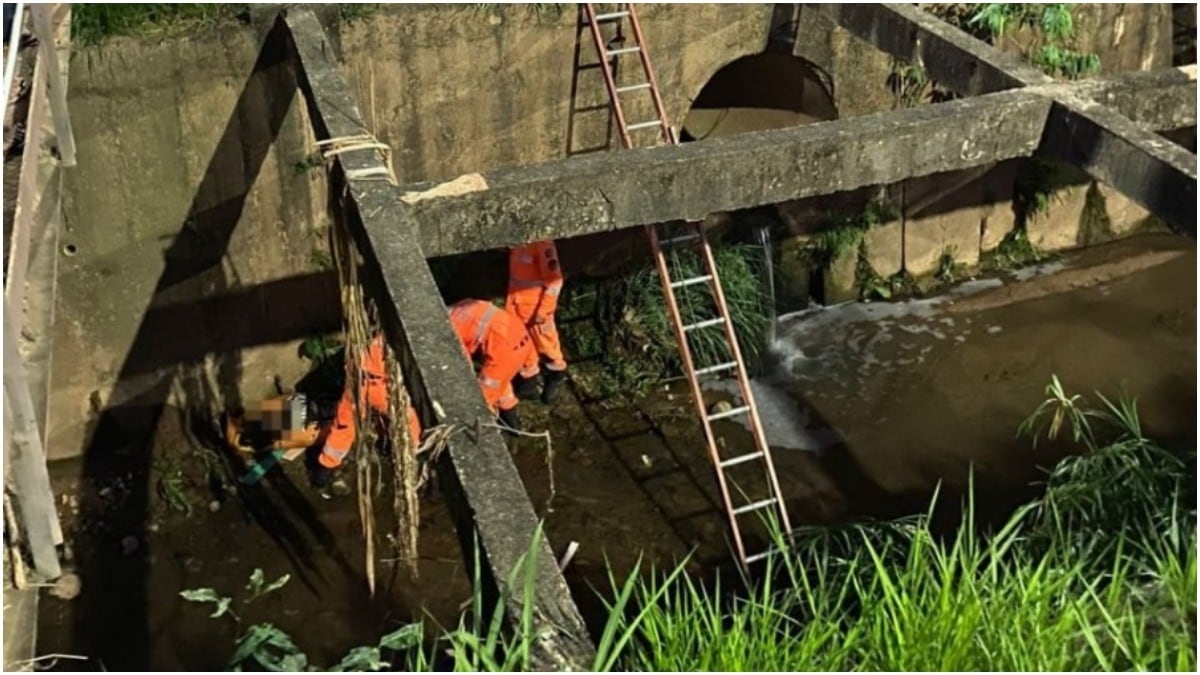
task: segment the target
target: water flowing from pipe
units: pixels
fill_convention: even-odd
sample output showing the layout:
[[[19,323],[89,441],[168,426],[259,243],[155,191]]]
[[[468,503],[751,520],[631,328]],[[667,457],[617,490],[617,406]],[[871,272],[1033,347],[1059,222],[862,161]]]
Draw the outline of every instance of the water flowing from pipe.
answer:
[[[769,226],[763,225],[755,229],[755,235],[757,242],[762,248],[768,298],[768,308],[769,312],[765,343],[757,370],[762,374],[765,368],[775,341],[777,317],[774,278],[772,240]]]

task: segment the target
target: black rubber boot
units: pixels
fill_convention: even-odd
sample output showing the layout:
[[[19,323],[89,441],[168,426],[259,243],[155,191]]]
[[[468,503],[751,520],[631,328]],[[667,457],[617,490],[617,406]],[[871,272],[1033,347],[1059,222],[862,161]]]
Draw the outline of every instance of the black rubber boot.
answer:
[[[543,403],[549,405],[554,401],[566,380],[566,370],[553,370],[545,369],[543,376],[544,385],[541,399]]]
[[[521,431],[521,426],[520,421],[515,407],[511,409],[499,411],[498,415],[501,426],[503,426],[514,431]]]
[[[513,381],[514,393],[520,399],[524,400],[536,398],[538,395],[538,388],[536,380],[537,376],[526,378],[518,374]]]

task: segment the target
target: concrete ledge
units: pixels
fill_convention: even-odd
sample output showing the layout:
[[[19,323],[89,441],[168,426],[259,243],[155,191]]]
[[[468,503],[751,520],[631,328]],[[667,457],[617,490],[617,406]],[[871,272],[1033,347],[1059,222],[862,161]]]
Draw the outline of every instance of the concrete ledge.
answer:
[[[563,238],[678,219],[700,219],[711,213],[748,208],[898,181],[910,177],[969,168],[1032,154],[1039,142],[1050,101],[1035,93],[1013,91],[886,113],[686,144],[601,154],[482,174],[486,189],[419,201],[410,207],[410,217],[420,224],[421,247],[429,257],[503,247],[545,238]],[[433,189],[429,183],[400,187],[402,194]]]
[[[532,629],[536,637],[531,666],[536,670],[587,670],[596,653],[545,536],[538,541],[538,520],[504,442],[496,429],[474,427],[478,422],[491,423],[492,416],[483,399],[474,374],[451,327],[445,306],[426,262],[426,255],[416,243],[416,229],[386,183],[344,180],[344,172],[381,166],[371,153],[350,153],[340,156],[340,168],[330,183],[346,187],[343,217],[355,238],[369,276],[364,281],[378,303],[383,326],[392,346],[408,357],[404,374],[427,427],[432,419],[431,403],[436,401],[446,414],[441,423],[461,423],[476,428],[474,433],[458,436],[451,442],[443,475],[450,479],[441,483],[450,498],[468,564],[475,558],[475,542],[483,549],[483,569],[492,592],[506,584],[531,549],[537,554]],[[319,139],[357,134],[365,128],[357,105],[336,65],[325,34],[312,11],[292,9],[286,18],[302,68],[301,87],[307,97]],[[523,604],[519,588],[507,598],[508,617],[515,625],[520,620]]]

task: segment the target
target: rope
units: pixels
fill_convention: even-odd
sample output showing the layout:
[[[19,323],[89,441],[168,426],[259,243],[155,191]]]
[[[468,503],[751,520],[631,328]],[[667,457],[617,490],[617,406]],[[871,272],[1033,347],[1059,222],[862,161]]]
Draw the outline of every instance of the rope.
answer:
[[[391,147],[381,142],[370,133],[364,133],[359,135],[339,137],[315,142],[322,155],[322,159],[327,162],[347,152],[374,151],[381,166],[356,169],[344,169],[348,181],[365,180],[384,180],[393,186],[399,185],[394,170]]]

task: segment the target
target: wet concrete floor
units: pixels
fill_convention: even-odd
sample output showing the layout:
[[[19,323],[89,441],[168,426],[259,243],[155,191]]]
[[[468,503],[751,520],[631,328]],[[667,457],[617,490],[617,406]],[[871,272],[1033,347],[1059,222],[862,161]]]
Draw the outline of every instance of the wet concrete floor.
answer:
[[[775,368],[755,387],[794,525],[922,511],[938,478],[961,486],[971,465],[995,509],[1003,510],[1062,448],[1040,446],[1036,452],[1014,434],[1018,423],[1036,407],[1053,372],[1073,391],[1116,393],[1122,387],[1137,397],[1148,433],[1195,444],[1196,252],[1190,240],[1157,237],[1095,248],[1022,281],[977,284],[941,300],[894,304],[848,305],[784,317],[778,329]],[[52,470],[75,566],[83,578],[83,593],[72,601],[45,596],[40,608],[39,651],[95,656],[85,669],[223,669],[239,629],[267,620],[288,632],[317,665],[328,667],[350,650],[418,616],[452,626],[472,593],[443,499],[435,490],[422,500],[420,577],[414,583],[382,561],[375,600],[367,593],[357,506],[353,498],[323,502],[308,488],[300,465],[273,472],[261,486],[236,492],[209,510],[211,456],[179,416],[165,415],[153,450],[156,458],[149,476],[114,473],[101,482],[79,485],[79,463],[55,463]],[[554,491],[552,502],[545,444],[536,438],[514,439],[509,448],[558,556],[575,540],[581,546],[566,575],[586,616],[593,620],[601,613],[592,588],[608,589],[607,564],[623,579],[639,558],[663,566],[694,551],[693,572],[701,575],[728,563],[727,529],[714,478],[686,391],[675,382],[634,399],[598,397],[581,381],[551,409],[532,402],[521,405],[527,429],[552,431]],[[271,579],[288,572],[293,580],[278,593],[233,607],[239,618],[208,619],[206,608],[179,600],[181,590],[205,587],[239,598],[255,567]],[[156,485],[178,469],[192,513],[171,512]],[[719,421],[716,430],[730,454],[750,449],[749,433],[736,422]],[[141,522],[105,519],[106,505],[116,514],[129,498],[148,502]],[[379,499],[380,531],[389,531],[387,491]],[[705,393],[708,403],[731,397],[719,387]],[[93,505],[88,523],[76,518],[81,502]]]

